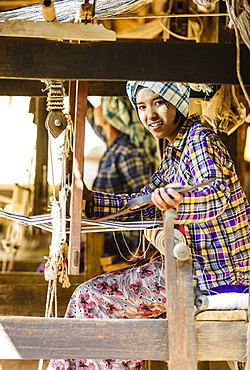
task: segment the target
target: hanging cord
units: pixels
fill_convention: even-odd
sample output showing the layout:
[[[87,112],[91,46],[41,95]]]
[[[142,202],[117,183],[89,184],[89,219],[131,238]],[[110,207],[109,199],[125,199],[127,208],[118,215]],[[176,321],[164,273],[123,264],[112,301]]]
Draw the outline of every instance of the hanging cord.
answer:
[[[201,41],[200,40],[201,35],[202,35],[204,30],[204,26],[199,14],[197,13],[191,8],[189,9],[196,15],[197,15],[200,26],[200,30],[196,35],[192,37],[184,36],[177,34],[170,30],[169,26],[170,20],[169,14],[171,10],[172,6],[172,2],[171,0],[169,9],[165,18],[161,19],[160,20],[160,24],[163,30],[167,33],[179,39],[184,40],[191,41],[189,40],[194,40],[197,42]]]
[[[62,287],[68,287],[71,285],[68,277],[67,260],[65,256],[66,238],[66,200],[67,196],[66,191],[66,157],[64,147],[61,153],[62,161],[61,186],[62,188],[59,197],[59,201],[56,200],[56,195],[54,177],[54,170],[52,160],[52,151],[51,138],[49,135],[49,147],[51,164],[52,178],[52,191],[53,195],[50,200],[51,201],[52,225],[52,237],[49,256],[45,265],[44,274],[45,280],[48,281],[48,285],[46,302],[45,313],[45,317],[49,318],[53,316],[53,303],[54,305],[54,317],[58,317],[57,290],[57,283],[58,277],[61,284],[62,282]],[[38,370],[42,370],[43,366],[43,359],[39,360]]]
[[[122,237],[125,245],[128,251],[131,256],[131,258],[127,258],[122,252],[117,241],[114,230],[113,233],[113,235],[115,243],[119,253],[123,259],[129,262],[133,261],[135,259],[144,259],[146,254],[150,247],[151,243],[149,242],[146,248],[145,245],[145,238],[144,241],[142,251],[143,253],[140,255],[138,255],[138,253],[140,249],[142,243],[142,239],[143,235],[142,234],[142,230],[140,230],[140,233],[138,245],[135,251],[136,252],[131,251],[125,239],[124,233],[121,230]],[[143,229],[143,214],[141,210],[141,215],[142,227]],[[156,210],[155,213],[154,223],[156,223]]]
[[[73,122],[70,114],[69,113],[65,113],[65,115],[67,119],[67,126],[65,131],[64,142],[64,148],[66,159],[70,157],[73,152],[73,145],[74,129]]]
[[[240,68],[241,57],[240,56],[240,41],[239,32],[233,14],[232,14],[228,0],[226,0],[226,3],[229,15],[230,15],[230,19],[232,22],[234,26],[234,28],[236,39],[236,70],[238,79],[242,90],[250,109],[250,98],[247,91],[242,78]]]

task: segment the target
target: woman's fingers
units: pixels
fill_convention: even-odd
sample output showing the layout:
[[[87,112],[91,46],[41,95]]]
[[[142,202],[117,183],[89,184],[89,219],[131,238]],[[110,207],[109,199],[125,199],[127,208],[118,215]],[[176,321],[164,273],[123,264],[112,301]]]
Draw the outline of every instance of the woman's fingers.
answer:
[[[177,208],[179,204],[183,201],[183,199],[182,195],[173,189],[172,187],[179,187],[179,183],[174,183],[170,185],[172,186],[167,186],[167,193],[165,188],[159,188],[154,191],[151,198],[156,207],[160,209],[162,211],[164,211],[169,208]]]

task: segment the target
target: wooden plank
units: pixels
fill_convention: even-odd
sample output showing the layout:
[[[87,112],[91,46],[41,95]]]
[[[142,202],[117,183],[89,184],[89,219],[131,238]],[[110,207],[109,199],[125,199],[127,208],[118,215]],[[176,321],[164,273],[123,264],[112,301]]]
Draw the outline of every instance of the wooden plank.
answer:
[[[0,369],[3,370],[21,370],[19,369],[31,370],[40,369],[39,366],[39,360],[0,360]],[[49,360],[44,360],[42,370],[46,370],[49,363]]]
[[[1,0],[0,3],[0,10],[8,10],[14,8],[16,8],[24,6],[33,4],[37,4],[39,2],[36,0]]]
[[[45,86],[40,80],[33,80],[11,79],[6,79],[0,78],[0,95],[9,96],[21,96],[42,97],[46,97],[47,94],[43,90]],[[89,81],[88,88],[88,95],[93,96],[127,96],[126,91],[126,81]],[[196,98],[203,98],[204,94],[202,93],[191,91],[191,97]],[[69,81],[64,81],[64,86],[66,95],[69,94]],[[214,86],[214,91],[216,91],[216,86]]]
[[[19,260],[15,261],[14,267],[13,271],[17,272],[18,271],[22,272],[27,271],[32,272],[36,272],[37,269],[41,261],[39,260],[29,259],[25,259],[27,260]],[[2,261],[0,261],[0,270],[2,267]]]
[[[47,103],[45,98],[35,98],[35,109],[34,120],[36,124],[37,128],[37,138],[40,138],[36,142],[36,152],[35,171],[35,175],[33,197],[33,208],[32,210],[34,215],[39,215],[47,212],[48,204],[48,183],[47,179],[48,157],[48,150],[43,150],[48,147],[48,132],[46,127],[44,123],[47,116],[48,112],[46,108]]]
[[[74,319],[54,318],[0,317],[0,359],[78,358],[97,358],[148,359],[162,361],[168,360],[168,321],[164,319],[159,320],[154,319]],[[247,323],[239,322],[197,322],[196,326],[197,332],[197,354],[198,361],[226,361],[230,360],[243,361],[246,352],[247,336]],[[137,345],[134,344],[135,337]]]
[[[247,335],[247,331],[248,323],[240,322],[203,322],[201,321],[196,323],[197,343],[197,356],[199,361],[228,361],[232,360],[237,361],[246,361]]]
[[[42,81],[38,80],[27,80],[5,79],[0,79],[0,95],[7,96],[20,96],[41,97],[46,97],[48,92],[42,91],[45,87],[45,85]]]
[[[87,106],[88,83],[85,81],[77,81],[76,84],[75,110],[74,129],[74,140],[72,173],[71,202],[70,217],[71,215],[68,260],[68,273],[74,275],[78,275],[80,270],[80,255],[81,233],[82,205],[83,184],[84,164],[84,152],[85,130],[85,121]]]
[[[38,38],[58,40],[77,41],[116,41],[116,33],[112,30],[106,29],[102,23],[90,23],[78,22],[74,23],[70,22],[53,22],[54,12],[52,12],[52,20],[46,17],[47,23],[43,21],[24,21],[16,19],[10,20],[0,23],[0,36],[19,37]],[[49,13],[49,18],[51,18]]]
[[[134,79],[141,80],[201,82],[216,84],[238,84],[236,72],[236,56],[235,45],[231,44],[195,43],[173,43],[154,40],[141,41],[88,42],[78,44],[47,40],[0,37],[0,78],[38,79],[88,80],[99,80],[124,81]],[[250,84],[249,65],[250,52],[245,44],[241,44],[241,71],[244,84]]]
[[[168,332],[171,339],[169,342],[169,370],[193,370],[197,368],[196,347],[196,339],[194,315],[194,296],[193,289],[192,262],[191,255],[186,261],[181,261],[174,257],[173,249],[174,247],[174,220],[177,216],[177,212],[173,209],[168,209],[164,214],[164,232],[165,254],[166,295],[167,303]]]
[[[33,285],[25,284],[24,285],[18,284],[13,285],[5,284],[0,284],[0,315],[11,316],[33,316],[44,317],[45,315],[46,300],[47,294],[47,285],[43,284],[31,284]],[[80,284],[75,284],[68,288],[62,288],[61,284],[58,284],[57,294],[58,300],[57,302],[58,306],[58,317],[64,317],[68,303],[72,294],[76,288]]]
[[[195,318],[197,322],[198,321],[247,321],[247,311],[245,310],[207,310],[197,314]]]

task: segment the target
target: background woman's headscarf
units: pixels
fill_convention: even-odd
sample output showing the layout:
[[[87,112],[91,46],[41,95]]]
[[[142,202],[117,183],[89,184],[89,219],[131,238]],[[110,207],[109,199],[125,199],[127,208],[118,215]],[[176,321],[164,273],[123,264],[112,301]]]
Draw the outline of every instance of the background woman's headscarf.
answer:
[[[156,169],[160,163],[160,159],[159,150],[157,145],[157,141],[150,132],[147,131],[140,122],[137,115],[136,111],[131,104],[128,97],[102,97],[102,113],[106,121],[111,125],[121,132],[125,134],[129,137],[130,142],[140,148],[144,149],[151,163],[153,163]],[[103,132],[101,134],[100,130],[103,129],[99,126],[95,128],[92,121],[94,116],[90,117],[88,113],[88,119],[96,134],[100,137],[105,141],[105,136]]]

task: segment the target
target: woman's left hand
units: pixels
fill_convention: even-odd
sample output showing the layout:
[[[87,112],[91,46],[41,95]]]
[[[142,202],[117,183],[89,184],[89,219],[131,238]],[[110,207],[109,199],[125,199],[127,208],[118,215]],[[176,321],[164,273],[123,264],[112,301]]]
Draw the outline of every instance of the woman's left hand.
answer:
[[[161,210],[161,211],[165,211],[170,208],[174,208],[177,209],[179,204],[183,201],[183,196],[175,190],[173,189],[175,188],[183,186],[179,183],[172,183],[164,187],[155,189],[156,190],[152,193],[152,197],[151,199],[155,206]],[[166,189],[167,187],[167,191],[166,193]]]

